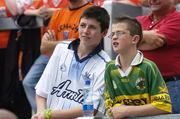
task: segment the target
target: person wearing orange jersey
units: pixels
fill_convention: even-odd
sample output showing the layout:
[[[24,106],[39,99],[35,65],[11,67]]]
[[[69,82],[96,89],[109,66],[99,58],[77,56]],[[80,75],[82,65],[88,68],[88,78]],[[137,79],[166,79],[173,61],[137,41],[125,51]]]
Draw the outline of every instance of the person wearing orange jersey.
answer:
[[[47,31],[43,36],[41,44],[41,55],[37,58],[35,62],[26,76],[23,81],[23,85],[26,92],[26,94],[33,110],[36,112],[35,92],[35,90],[34,88],[37,83],[39,80],[44,70],[55,47],[59,42],[59,41],[66,40],[72,40],[78,37],[78,26],[81,13],[87,8],[88,8],[93,5],[85,0],[68,0],[68,7],[60,10],[55,11],[52,16],[48,26],[48,30]]]

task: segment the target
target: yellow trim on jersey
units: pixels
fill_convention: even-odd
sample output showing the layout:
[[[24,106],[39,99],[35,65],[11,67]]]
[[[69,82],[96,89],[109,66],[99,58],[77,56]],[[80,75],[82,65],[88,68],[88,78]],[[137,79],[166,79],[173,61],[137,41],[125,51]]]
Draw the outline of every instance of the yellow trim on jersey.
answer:
[[[160,94],[152,96],[151,95],[152,103],[151,104],[157,108],[161,110],[167,111],[168,112],[172,112],[172,108],[170,96],[167,94]]]
[[[169,112],[171,113],[172,111],[172,107],[170,101],[171,103],[170,96],[167,94],[160,94],[149,97],[149,94],[145,93],[147,94],[135,95],[132,96],[128,95],[119,96],[115,98],[115,101],[113,106],[116,106],[117,102],[119,106],[120,105],[132,105],[136,106],[148,104],[151,104],[157,108],[164,111]]]
[[[149,94],[147,93],[144,94],[134,95],[133,96],[129,95],[125,95],[119,96],[115,98],[115,104],[116,102],[119,103],[127,105],[138,105],[136,106],[141,105],[149,104],[150,102],[149,98]]]

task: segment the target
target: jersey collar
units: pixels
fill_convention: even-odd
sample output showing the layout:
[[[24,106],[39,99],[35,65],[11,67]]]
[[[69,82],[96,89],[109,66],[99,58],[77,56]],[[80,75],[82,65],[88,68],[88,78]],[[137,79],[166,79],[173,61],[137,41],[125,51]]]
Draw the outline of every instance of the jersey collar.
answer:
[[[85,57],[81,59],[79,59],[77,52],[78,47],[80,43],[80,39],[77,39],[73,41],[69,44],[68,49],[75,51],[74,52],[75,57],[78,62],[82,62],[86,60],[87,59],[88,59],[97,54],[102,50],[102,48],[100,44],[89,54]]]
[[[128,76],[133,68],[133,66],[135,66],[141,64],[143,60],[143,56],[142,52],[138,51],[136,55],[128,68],[125,72],[122,70],[121,69],[121,65],[119,61],[120,58],[118,57],[120,57],[119,54],[116,58],[115,62],[115,66],[119,67],[118,68],[118,70],[121,76],[123,77]]]
[[[138,50],[138,51],[130,65],[131,66],[135,66],[140,64],[141,63],[142,63],[144,57],[142,52]],[[120,55],[118,55],[115,60],[115,65],[119,67],[121,67],[121,65],[119,61],[120,57]]]

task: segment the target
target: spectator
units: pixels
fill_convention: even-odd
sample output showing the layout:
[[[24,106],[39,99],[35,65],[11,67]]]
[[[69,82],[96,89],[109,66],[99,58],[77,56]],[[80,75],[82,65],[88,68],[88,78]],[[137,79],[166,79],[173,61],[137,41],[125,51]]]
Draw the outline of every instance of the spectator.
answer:
[[[42,118],[48,116],[51,118],[75,118],[83,115],[82,108],[83,95],[82,91],[84,84],[84,78],[89,78],[92,80],[93,88],[92,86],[93,94],[94,109],[101,112],[104,112],[103,106],[100,106],[100,101],[104,87],[104,83],[103,78],[104,74],[104,70],[106,62],[110,60],[109,56],[104,52],[100,46],[101,41],[106,34],[109,26],[110,18],[106,10],[103,8],[96,6],[86,9],[81,16],[78,31],[79,29],[79,38],[73,41],[69,44],[68,42],[63,42],[58,44],[45,69],[41,78],[36,86],[37,102],[38,109],[37,113],[31,119]]]
[[[5,29],[5,30],[1,28],[0,35],[0,77],[1,81],[0,88],[0,108],[8,109],[9,110],[16,114],[20,119],[24,119],[29,118],[27,114],[30,110],[29,106],[25,97],[22,93],[24,91],[19,80],[18,73],[18,41],[15,40],[17,36],[17,30]],[[4,17],[4,19],[8,18],[9,19],[21,13],[21,12],[18,11],[23,11],[23,6],[20,7],[18,6],[20,1],[10,0],[1,0],[0,3],[0,17]],[[19,105],[23,105],[24,108],[19,108]],[[23,1],[21,1],[21,4],[23,4]],[[8,20],[7,21],[5,20],[8,24]],[[28,0],[25,2],[30,1]]]
[[[19,19],[19,23],[22,24],[26,20],[22,20],[25,19],[34,18],[37,16],[42,17],[44,20],[45,27],[36,27],[32,29],[25,29],[21,30],[22,35],[21,36],[20,40],[22,43],[22,62],[20,68],[21,66],[22,77],[24,78],[30,69],[32,65],[37,58],[40,54],[41,35],[46,29],[46,27],[53,12],[62,8],[67,7],[67,0],[56,2],[52,0],[49,0],[45,2],[44,0],[35,0],[32,5],[26,8],[25,12],[24,10],[25,17],[24,15],[20,16],[21,22]],[[33,110],[36,111],[34,104],[35,106],[35,98],[36,97],[31,97],[33,96],[26,93],[27,98]],[[27,89],[25,84],[25,92],[27,92],[26,89]],[[31,37],[33,34],[33,40],[32,37]],[[23,82],[28,82],[26,81],[25,81]],[[34,101],[32,101],[30,100],[34,100]],[[28,83],[27,85],[29,85]]]
[[[180,52],[180,42],[179,38],[180,28],[180,13],[176,11],[174,3],[174,0],[166,0],[166,2],[163,1],[165,0],[149,0],[149,5],[152,12],[150,15],[137,17],[137,19],[141,22],[143,29],[143,39],[139,47],[139,49],[143,51],[145,57],[155,62],[160,70],[161,73],[167,85],[171,98],[173,109],[173,113],[180,113],[180,102],[179,104],[180,96]]]
[[[19,37],[19,41],[21,42],[22,58],[20,56],[20,58],[22,61],[19,66],[21,70],[22,80],[28,72],[30,68],[34,62],[40,54],[41,35],[41,33],[45,32],[46,28],[45,30],[46,27],[43,27],[42,30],[40,25],[39,27],[37,23],[36,22],[36,16],[38,16],[43,17],[44,25],[47,26],[48,23],[51,16],[53,12],[54,11],[67,6],[67,0],[59,1],[60,2],[51,0],[47,1],[41,0],[35,0],[31,6],[27,7],[23,14],[18,17],[17,22],[19,26],[23,27],[25,26],[30,28],[28,29],[22,29],[21,32],[21,37]],[[34,35],[33,40],[30,36]]]
[[[25,89],[27,95],[33,110],[36,112],[35,92],[35,90],[34,88],[39,80],[49,60],[49,58],[51,55],[57,43],[59,43],[59,41],[66,40],[73,40],[73,39],[78,37],[78,32],[77,30],[81,13],[87,8],[93,5],[89,3],[85,0],[80,0],[76,1],[72,0],[68,0],[69,8],[62,9],[55,12],[52,17],[48,27],[49,30],[44,34],[41,45],[41,54],[37,59],[26,76],[23,82],[23,85]],[[51,39],[46,40],[50,34],[51,38]]]
[[[106,65],[105,76],[105,85],[106,89],[105,94],[106,107],[110,114],[113,118],[118,119],[128,117],[144,116],[162,114],[171,112],[170,96],[169,96],[167,88],[163,79],[157,67],[153,62],[149,60],[144,58],[142,53],[137,49],[137,47],[142,38],[142,29],[140,23],[136,19],[128,17],[124,17],[120,18],[117,18],[115,22],[113,22],[112,29],[112,35],[111,33],[112,40],[112,44],[114,51],[118,54],[115,61],[111,61]]]
[[[16,116],[16,115],[9,111],[4,109],[0,109],[0,119],[18,119]]]

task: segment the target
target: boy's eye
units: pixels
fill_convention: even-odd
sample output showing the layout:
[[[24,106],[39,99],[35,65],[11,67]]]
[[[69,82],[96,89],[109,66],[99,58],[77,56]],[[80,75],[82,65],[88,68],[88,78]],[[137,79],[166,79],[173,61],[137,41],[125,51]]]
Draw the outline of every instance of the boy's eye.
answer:
[[[90,26],[90,29],[96,29],[96,27],[94,26]]]
[[[81,29],[82,28],[85,28],[87,26],[84,24],[80,24]]]

